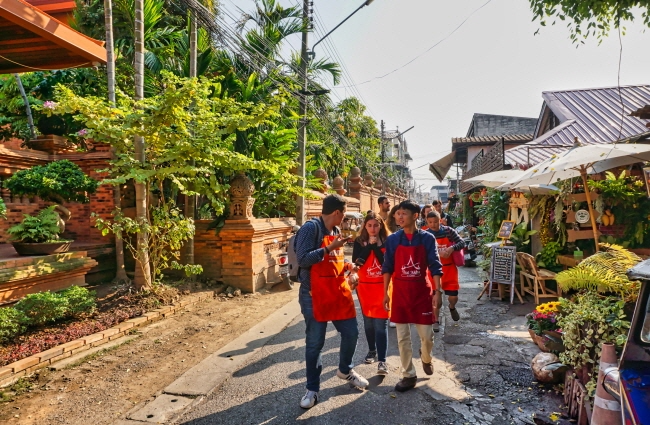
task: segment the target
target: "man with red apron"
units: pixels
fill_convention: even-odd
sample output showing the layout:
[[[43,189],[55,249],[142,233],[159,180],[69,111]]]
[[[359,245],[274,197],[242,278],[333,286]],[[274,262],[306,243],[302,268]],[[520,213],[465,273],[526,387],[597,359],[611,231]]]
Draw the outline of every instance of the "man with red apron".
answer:
[[[419,205],[412,201],[404,201],[399,205],[401,230],[389,236],[386,243],[386,252],[382,269],[384,280],[385,308],[390,311],[390,320],[397,324],[397,336],[403,377],[395,387],[396,391],[403,392],[415,387],[417,380],[416,372],[412,359],[412,349],[410,324],[415,324],[421,343],[421,358],[424,370],[427,375],[433,375],[432,357],[433,343],[433,323],[437,320],[433,310],[437,303],[441,286],[442,267],[438,254],[435,238],[430,233],[416,229],[416,221],[420,212]],[[388,289],[392,278],[392,298],[389,297]],[[433,284],[427,277],[427,269],[431,273]]]
[[[321,352],[324,345],[327,324],[330,320],[341,335],[341,340],[337,376],[358,388],[366,388],[369,382],[351,368],[358,337],[358,331],[355,307],[350,287],[343,272],[352,268],[352,264],[344,261],[343,247],[347,240],[342,238],[338,226],[342,222],[346,208],[346,199],[338,195],[330,195],[324,198],[321,217],[306,222],[298,232],[294,241],[296,255],[299,267],[298,277],[300,282],[299,300],[306,327],[306,361],[307,391],[299,403],[302,408],[309,409],[317,403],[322,368]]]

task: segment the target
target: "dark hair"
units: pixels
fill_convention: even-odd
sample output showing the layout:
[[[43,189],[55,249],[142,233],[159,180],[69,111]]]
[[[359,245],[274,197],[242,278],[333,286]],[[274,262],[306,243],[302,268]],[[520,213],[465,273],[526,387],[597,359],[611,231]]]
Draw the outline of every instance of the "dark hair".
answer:
[[[390,233],[384,220],[377,214],[373,212],[366,215],[362,225],[361,232],[357,240],[359,242],[369,242],[369,236],[368,232],[365,227],[368,221],[372,220],[376,220],[380,226],[379,237],[382,242],[384,242]]]
[[[438,204],[442,205],[442,202],[439,200],[436,200],[432,201],[432,207],[438,205]]]
[[[432,209],[433,209],[433,205],[429,204],[425,204],[422,208],[421,210],[421,214],[424,214],[425,209],[429,208]]]
[[[398,207],[399,209],[411,211],[414,214],[418,214],[420,213],[420,209],[419,205],[415,202],[411,200],[405,200],[400,203]]]
[[[395,232],[397,229],[397,224],[396,224],[394,216],[396,212],[399,208],[399,205],[394,205],[396,206],[393,206],[388,214],[387,219],[387,223],[386,223],[388,227],[391,232]]]
[[[378,205],[382,205],[381,204],[388,199],[386,196],[380,196],[378,199]]]
[[[430,218],[436,218],[441,219],[440,213],[438,211],[434,210],[428,213],[426,217],[427,219]]]
[[[322,212],[323,215],[328,215],[334,213],[335,211],[339,211],[343,212],[347,204],[347,200],[340,195],[336,194],[330,194],[323,199]]]

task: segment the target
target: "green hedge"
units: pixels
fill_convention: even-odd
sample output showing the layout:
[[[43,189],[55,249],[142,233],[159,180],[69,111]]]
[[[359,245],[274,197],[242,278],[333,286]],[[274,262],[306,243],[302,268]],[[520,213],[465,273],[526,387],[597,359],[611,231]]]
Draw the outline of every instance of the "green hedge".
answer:
[[[0,342],[6,342],[23,333],[30,327],[38,326],[72,317],[78,317],[85,314],[90,314],[95,311],[96,305],[94,292],[78,286],[73,286],[65,290],[57,293],[48,291],[27,295],[12,307],[0,308]]]

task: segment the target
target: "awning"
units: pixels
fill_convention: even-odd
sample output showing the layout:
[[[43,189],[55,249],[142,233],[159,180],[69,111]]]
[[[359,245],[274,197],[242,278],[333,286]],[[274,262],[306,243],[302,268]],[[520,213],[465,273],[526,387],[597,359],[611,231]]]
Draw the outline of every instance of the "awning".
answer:
[[[106,63],[106,50],[102,47],[104,43],[86,36],[74,30],[36,7],[21,0],[0,0],[0,74],[30,72],[37,70],[51,70],[90,66]]]
[[[429,169],[431,173],[435,175],[437,179],[441,182],[445,179],[455,160],[455,151],[452,151],[451,153],[434,162],[430,164]]]

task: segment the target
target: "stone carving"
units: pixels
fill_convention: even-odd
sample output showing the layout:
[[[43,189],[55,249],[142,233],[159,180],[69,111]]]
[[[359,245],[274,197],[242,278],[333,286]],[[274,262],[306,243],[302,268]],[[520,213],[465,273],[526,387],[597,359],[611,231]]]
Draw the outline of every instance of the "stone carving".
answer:
[[[229,192],[231,200],[229,219],[253,219],[253,207],[255,200],[251,195],[254,193],[255,187],[251,180],[242,172],[240,172],[231,180]]]
[[[377,178],[375,183],[374,188],[380,191],[381,191],[385,188],[385,184],[382,178]]]
[[[340,175],[337,175],[333,180],[333,188],[336,192],[338,194],[342,196],[347,192],[344,186],[345,181],[344,180]]]

